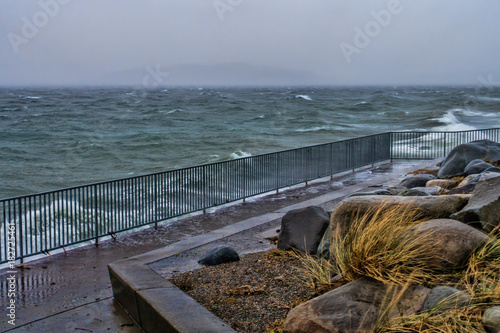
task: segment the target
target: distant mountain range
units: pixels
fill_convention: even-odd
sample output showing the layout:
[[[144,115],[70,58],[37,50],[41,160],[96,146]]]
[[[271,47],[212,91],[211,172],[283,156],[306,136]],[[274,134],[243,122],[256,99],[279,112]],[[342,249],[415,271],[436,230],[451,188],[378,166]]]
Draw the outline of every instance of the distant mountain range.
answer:
[[[140,68],[123,71],[107,73],[98,79],[102,84],[136,85],[146,85],[150,87],[161,85],[297,85],[322,84],[322,78],[316,74],[311,72],[253,65],[241,63],[227,63],[223,64],[206,65],[204,64],[184,64],[171,66],[153,65],[147,66]]]

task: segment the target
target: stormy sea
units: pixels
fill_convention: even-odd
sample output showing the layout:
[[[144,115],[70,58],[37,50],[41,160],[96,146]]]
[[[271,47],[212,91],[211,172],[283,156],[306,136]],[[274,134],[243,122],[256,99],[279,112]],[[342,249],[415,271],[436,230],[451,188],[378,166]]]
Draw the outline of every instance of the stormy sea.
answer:
[[[96,182],[133,176],[219,161],[238,158],[391,131],[457,131],[500,127],[500,90],[486,87],[410,87],[165,87],[150,89],[128,87],[60,88],[0,88],[0,199]]]

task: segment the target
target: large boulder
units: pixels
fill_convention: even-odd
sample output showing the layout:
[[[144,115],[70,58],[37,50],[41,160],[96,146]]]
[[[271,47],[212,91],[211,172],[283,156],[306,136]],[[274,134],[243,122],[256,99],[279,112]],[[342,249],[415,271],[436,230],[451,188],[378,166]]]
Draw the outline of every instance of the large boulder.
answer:
[[[454,148],[448,155],[442,163],[437,175],[440,178],[450,178],[464,175],[466,166],[473,160],[478,159],[483,159],[487,161],[494,162],[500,160],[500,144],[490,140],[479,140],[459,145]]]
[[[277,247],[282,250],[295,249],[308,254],[315,254],[329,224],[329,215],[323,208],[316,206],[310,206],[308,207],[289,211],[283,216],[281,224],[281,231],[279,235]]]
[[[315,332],[371,332],[383,306],[401,292],[402,287],[385,285],[381,282],[364,277],[333,290],[318,297],[301,304],[290,311],[286,318],[284,330],[289,333],[298,332],[304,333]],[[393,313],[395,315],[401,312],[407,315],[415,314],[421,307],[423,302],[430,290],[422,286],[410,286],[402,295]]]
[[[422,232],[426,233],[425,244],[429,246],[432,250],[427,260],[429,265],[435,268],[445,270],[458,268],[462,267],[475,249],[484,244],[491,238],[488,235],[470,226],[458,221],[451,219],[436,219],[425,222],[423,222],[413,227],[418,233]]]
[[[473,194],[468,203],[461,211],[452,215],[452,218],[456,219],[465,223],[480,223],[484,231],[490,232],[500,224],[500,174],[491,178],[491,174],[484,174],[476,185]]]
[[[330,224],[333,238],[338,231],[341,237],[345,234],[349,227],[353,216],[357,213],[364,214],[378,207],[393,208],[396,206],[405,206],[411,209],[417,209],[423,218],[433,219],[440,218],[447,218],[451,215],[461,210],[467,203],[467,199],[457,196],[418,196],[414,197],[400,196],[378,196],[363,196],[346,198],[336,207],[331,216]]]

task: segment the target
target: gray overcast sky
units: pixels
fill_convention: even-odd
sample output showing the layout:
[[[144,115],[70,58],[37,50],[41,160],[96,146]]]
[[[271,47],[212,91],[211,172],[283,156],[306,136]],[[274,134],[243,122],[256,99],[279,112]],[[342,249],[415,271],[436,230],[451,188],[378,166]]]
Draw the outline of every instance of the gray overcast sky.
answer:
[[[243,77],[253,78],[270,71],[269,84],[278,76],[291,84],[313,83],[342,85],[369,84],[477,84],[479,76],[487,77],[493,73],[493,81],[500,81],[500,19],[500,0],[353,0],[50,0],[0,0],[0,85],[65,84],[141,83],[153,69],[161,76],[167,71],[171,74],[160,81],[165,84],[210,82],[219,83],[252,83]],[[235,69],[242,77],[229,75]],[[200,74],[210,76],[200,81]]]

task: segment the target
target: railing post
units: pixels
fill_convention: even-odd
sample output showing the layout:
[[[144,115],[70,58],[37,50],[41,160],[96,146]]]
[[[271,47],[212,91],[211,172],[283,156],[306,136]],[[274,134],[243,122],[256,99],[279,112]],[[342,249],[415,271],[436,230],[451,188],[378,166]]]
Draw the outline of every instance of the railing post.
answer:
[[[393,163],[394,150],[393,145],[394,147],[394,132],[390,132],[389,134],[390,154],[390,162]]]
[[[159,212],[158,203],[159,196],[158,183],[158,174],[155,174],[154,177],[153,182],[154,180],[154,195],[155,201],[154,210],[155,228],[156,230],[158,226],[158,210]]]
[[[206,202],[207,188],[206,169],[206,166],[203,166],[203,174],[202,178],[203,182],[202,184],[203,188],[202,192],[203,198],[203,204],[202,202],[203,208],[203,212],[205,215],[207,206]]]
[[[99,244],[98,242],[99,234],[98,229],[99,221],[98,214],[100,214],[100,212],[98,209],[98,195],[97,186],[99,185],[95,185],[94,188],[94,192],[95,216],[95,220],[94,224],[95,232],[95,244],[96,248]]]
[[[279,157],[280,155],[277,153],[275,154],[276,158],[276,190],[276,194],[280,193],[279,192],[279,166],[280,168]]]
[[[444,132],[444,136],[443,151],[443,157],[446,157],[446,153],[447,137],[447,132]]]
[[[22,239],[23,237],[22,218],[22,206],[21,199],[18,199],[19,207],[19,232],[19,236],[20,262],[23,263],[24,261],[24,256],[23,243]],[[17,248],[17,244],[15,244],[16,249]]]

